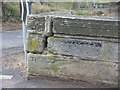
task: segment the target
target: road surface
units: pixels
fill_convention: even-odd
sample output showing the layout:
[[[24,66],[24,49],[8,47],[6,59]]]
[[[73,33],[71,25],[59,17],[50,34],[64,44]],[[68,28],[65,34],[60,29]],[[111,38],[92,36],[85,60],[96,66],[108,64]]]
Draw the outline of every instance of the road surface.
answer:
[[[18,30],[16,31],[6,31],[0,32],[2,34],[2,38],[1,37],[0,39],[2,39],[2,52],[2,56],[11,55],[9,54],[17,53],[23,51],[23,41],[22,34],[22,30]]]

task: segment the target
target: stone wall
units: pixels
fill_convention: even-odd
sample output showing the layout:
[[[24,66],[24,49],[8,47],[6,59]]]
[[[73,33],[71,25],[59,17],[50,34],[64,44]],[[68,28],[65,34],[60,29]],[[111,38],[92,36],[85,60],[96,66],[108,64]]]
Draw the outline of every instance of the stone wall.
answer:
[[[109,18],[91,17],[87,17],[67,15],[58,16],[50,14],[44,15],[46,14],[42,14],[40,15],[30,15],[28,19],[28,23],[27,30],[28,28],[27,37],[27,41],[26,50],[28,53],[28,67],[27,65],[28,71],[28,76],[35,75],[51,76],[54,77],[73,79],[78,80],[82,80],[90,82],[97,82],[113,84],[117,85],[118,83],[118,67],[119,63],[118,58],[119,57],[118,52],[118,43],[119,45],[118,36],[118,21],[117,19]]]

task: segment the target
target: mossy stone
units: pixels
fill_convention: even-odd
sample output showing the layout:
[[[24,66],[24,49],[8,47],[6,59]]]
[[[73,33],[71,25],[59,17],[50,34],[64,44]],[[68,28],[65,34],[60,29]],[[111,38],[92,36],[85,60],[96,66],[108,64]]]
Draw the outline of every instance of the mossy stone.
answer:
[[[42,53],[45,47],[45,37],[41,36],[43,35],[32,34],[28,34],[27,40],[26,51],[27,51],[35,53]]]

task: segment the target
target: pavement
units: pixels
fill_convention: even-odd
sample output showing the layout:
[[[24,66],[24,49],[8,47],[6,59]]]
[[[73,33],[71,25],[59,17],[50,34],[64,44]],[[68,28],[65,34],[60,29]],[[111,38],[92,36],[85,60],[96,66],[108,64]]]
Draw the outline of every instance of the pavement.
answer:
[[[1,37],[2,41],[2,56],[6,56],[11,54],[16,53],[23,51],[23,43],[22,30],[18,30],[16,31],[6,31],[0,32],[1,35],[2,33],[2,39]]]
[[[0,38],[0,41],[2,41],[2,62],[2,75],[4,76],[0,76],[1,77],[5,77],[2,79],[0,79],[0,82],[2,86],[2,88],[106,88],[115,87],[110,85],[105,84],[101,84],[82,81],[68,80],[64,80],[56,78],[46,77],[42,77],[42,76],[38,79],[33,79],[27,80],[26,75],[27,75],[26,72],[24,57],[23,49],[22,32],[21,30],[16,30],[18,31],[8,31],[0,32],[0,36],[2,33],[2,38]]]

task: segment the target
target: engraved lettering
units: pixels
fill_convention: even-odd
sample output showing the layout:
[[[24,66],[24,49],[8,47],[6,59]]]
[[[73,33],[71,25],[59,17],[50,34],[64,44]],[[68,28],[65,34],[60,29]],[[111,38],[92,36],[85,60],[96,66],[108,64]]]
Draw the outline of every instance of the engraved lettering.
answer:
[[[32,62],[33,61],[36,61],[36,58],[35,57],[31,57]]]
[[[83,45],[87,45],[99,47],[102,47],[102,44],[97,42],[91,42],[79,41],[75,41],[71,40],[67,41],[64,40],[64,43],[69,44],[74,44]]]

